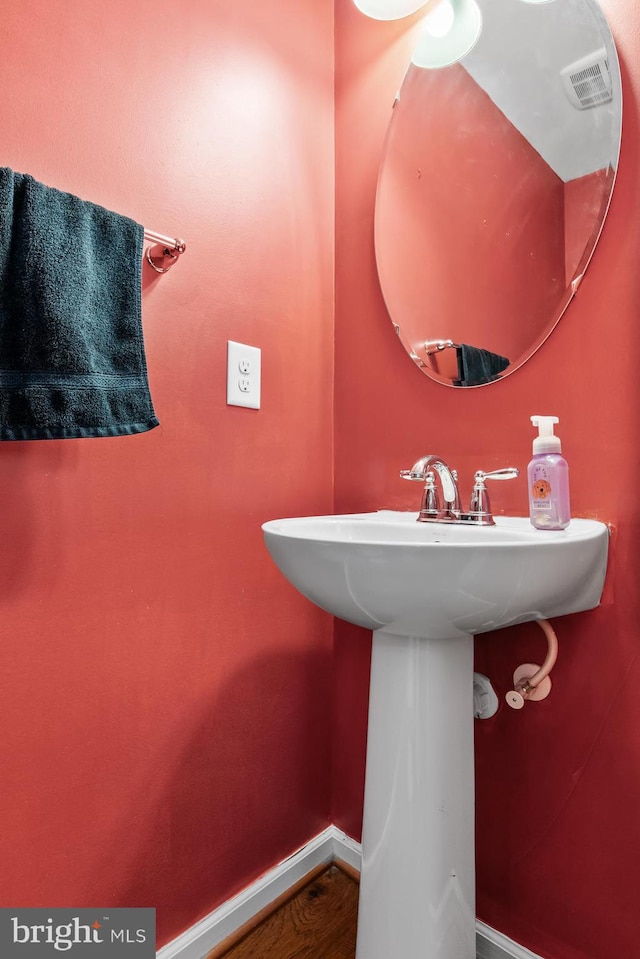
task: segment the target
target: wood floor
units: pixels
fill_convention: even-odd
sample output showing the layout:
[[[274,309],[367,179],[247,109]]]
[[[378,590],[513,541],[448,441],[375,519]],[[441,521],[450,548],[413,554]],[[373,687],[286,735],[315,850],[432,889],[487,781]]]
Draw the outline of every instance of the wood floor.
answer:
[[[354,959],[356,938],[358,883],[335,863],[307,883],[256,926],[230,945],[223,945],[209,955],[208,959]]]

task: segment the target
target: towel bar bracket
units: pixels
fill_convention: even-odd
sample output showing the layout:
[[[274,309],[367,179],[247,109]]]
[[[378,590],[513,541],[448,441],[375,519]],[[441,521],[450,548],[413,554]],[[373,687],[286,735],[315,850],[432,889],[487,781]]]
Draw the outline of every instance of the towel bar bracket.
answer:
[[[145,230],[144,235],[145,240],[152,241],[153,245],[147,248],[145,257],[150,266],[158,273],[166,273],[171,267],[186,250],[186,244],[182,239],[168,237]]]

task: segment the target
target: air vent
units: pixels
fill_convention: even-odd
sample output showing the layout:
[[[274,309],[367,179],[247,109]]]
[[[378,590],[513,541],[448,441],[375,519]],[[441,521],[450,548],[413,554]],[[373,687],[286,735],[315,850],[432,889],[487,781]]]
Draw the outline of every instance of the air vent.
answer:
[[[561,75],[564,88],[570,102],[576,109],[585,110],[612,100],[612,85],[606,52],[603,48],[563,69]]]

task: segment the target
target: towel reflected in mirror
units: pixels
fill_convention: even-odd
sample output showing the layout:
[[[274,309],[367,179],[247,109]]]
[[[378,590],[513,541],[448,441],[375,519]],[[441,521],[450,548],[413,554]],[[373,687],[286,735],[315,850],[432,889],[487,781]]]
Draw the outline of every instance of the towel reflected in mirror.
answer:
[[[476,386],[485,384],[499,378],[500,374],[506,370],[510,364],[509,359],[493,352],[466,344],[461,344],[456,346],[458,370],[458,380],[453,381],[455,386]]]

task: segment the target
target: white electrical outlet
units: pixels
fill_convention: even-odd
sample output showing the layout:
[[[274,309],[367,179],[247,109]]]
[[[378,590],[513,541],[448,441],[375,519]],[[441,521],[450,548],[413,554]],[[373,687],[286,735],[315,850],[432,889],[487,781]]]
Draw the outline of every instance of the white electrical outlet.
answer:
[[[256,409],[260,409],[261,391],[261,352],[259,348],[250,346],[232,341],[227,342],[227,405],[241,406]]]

